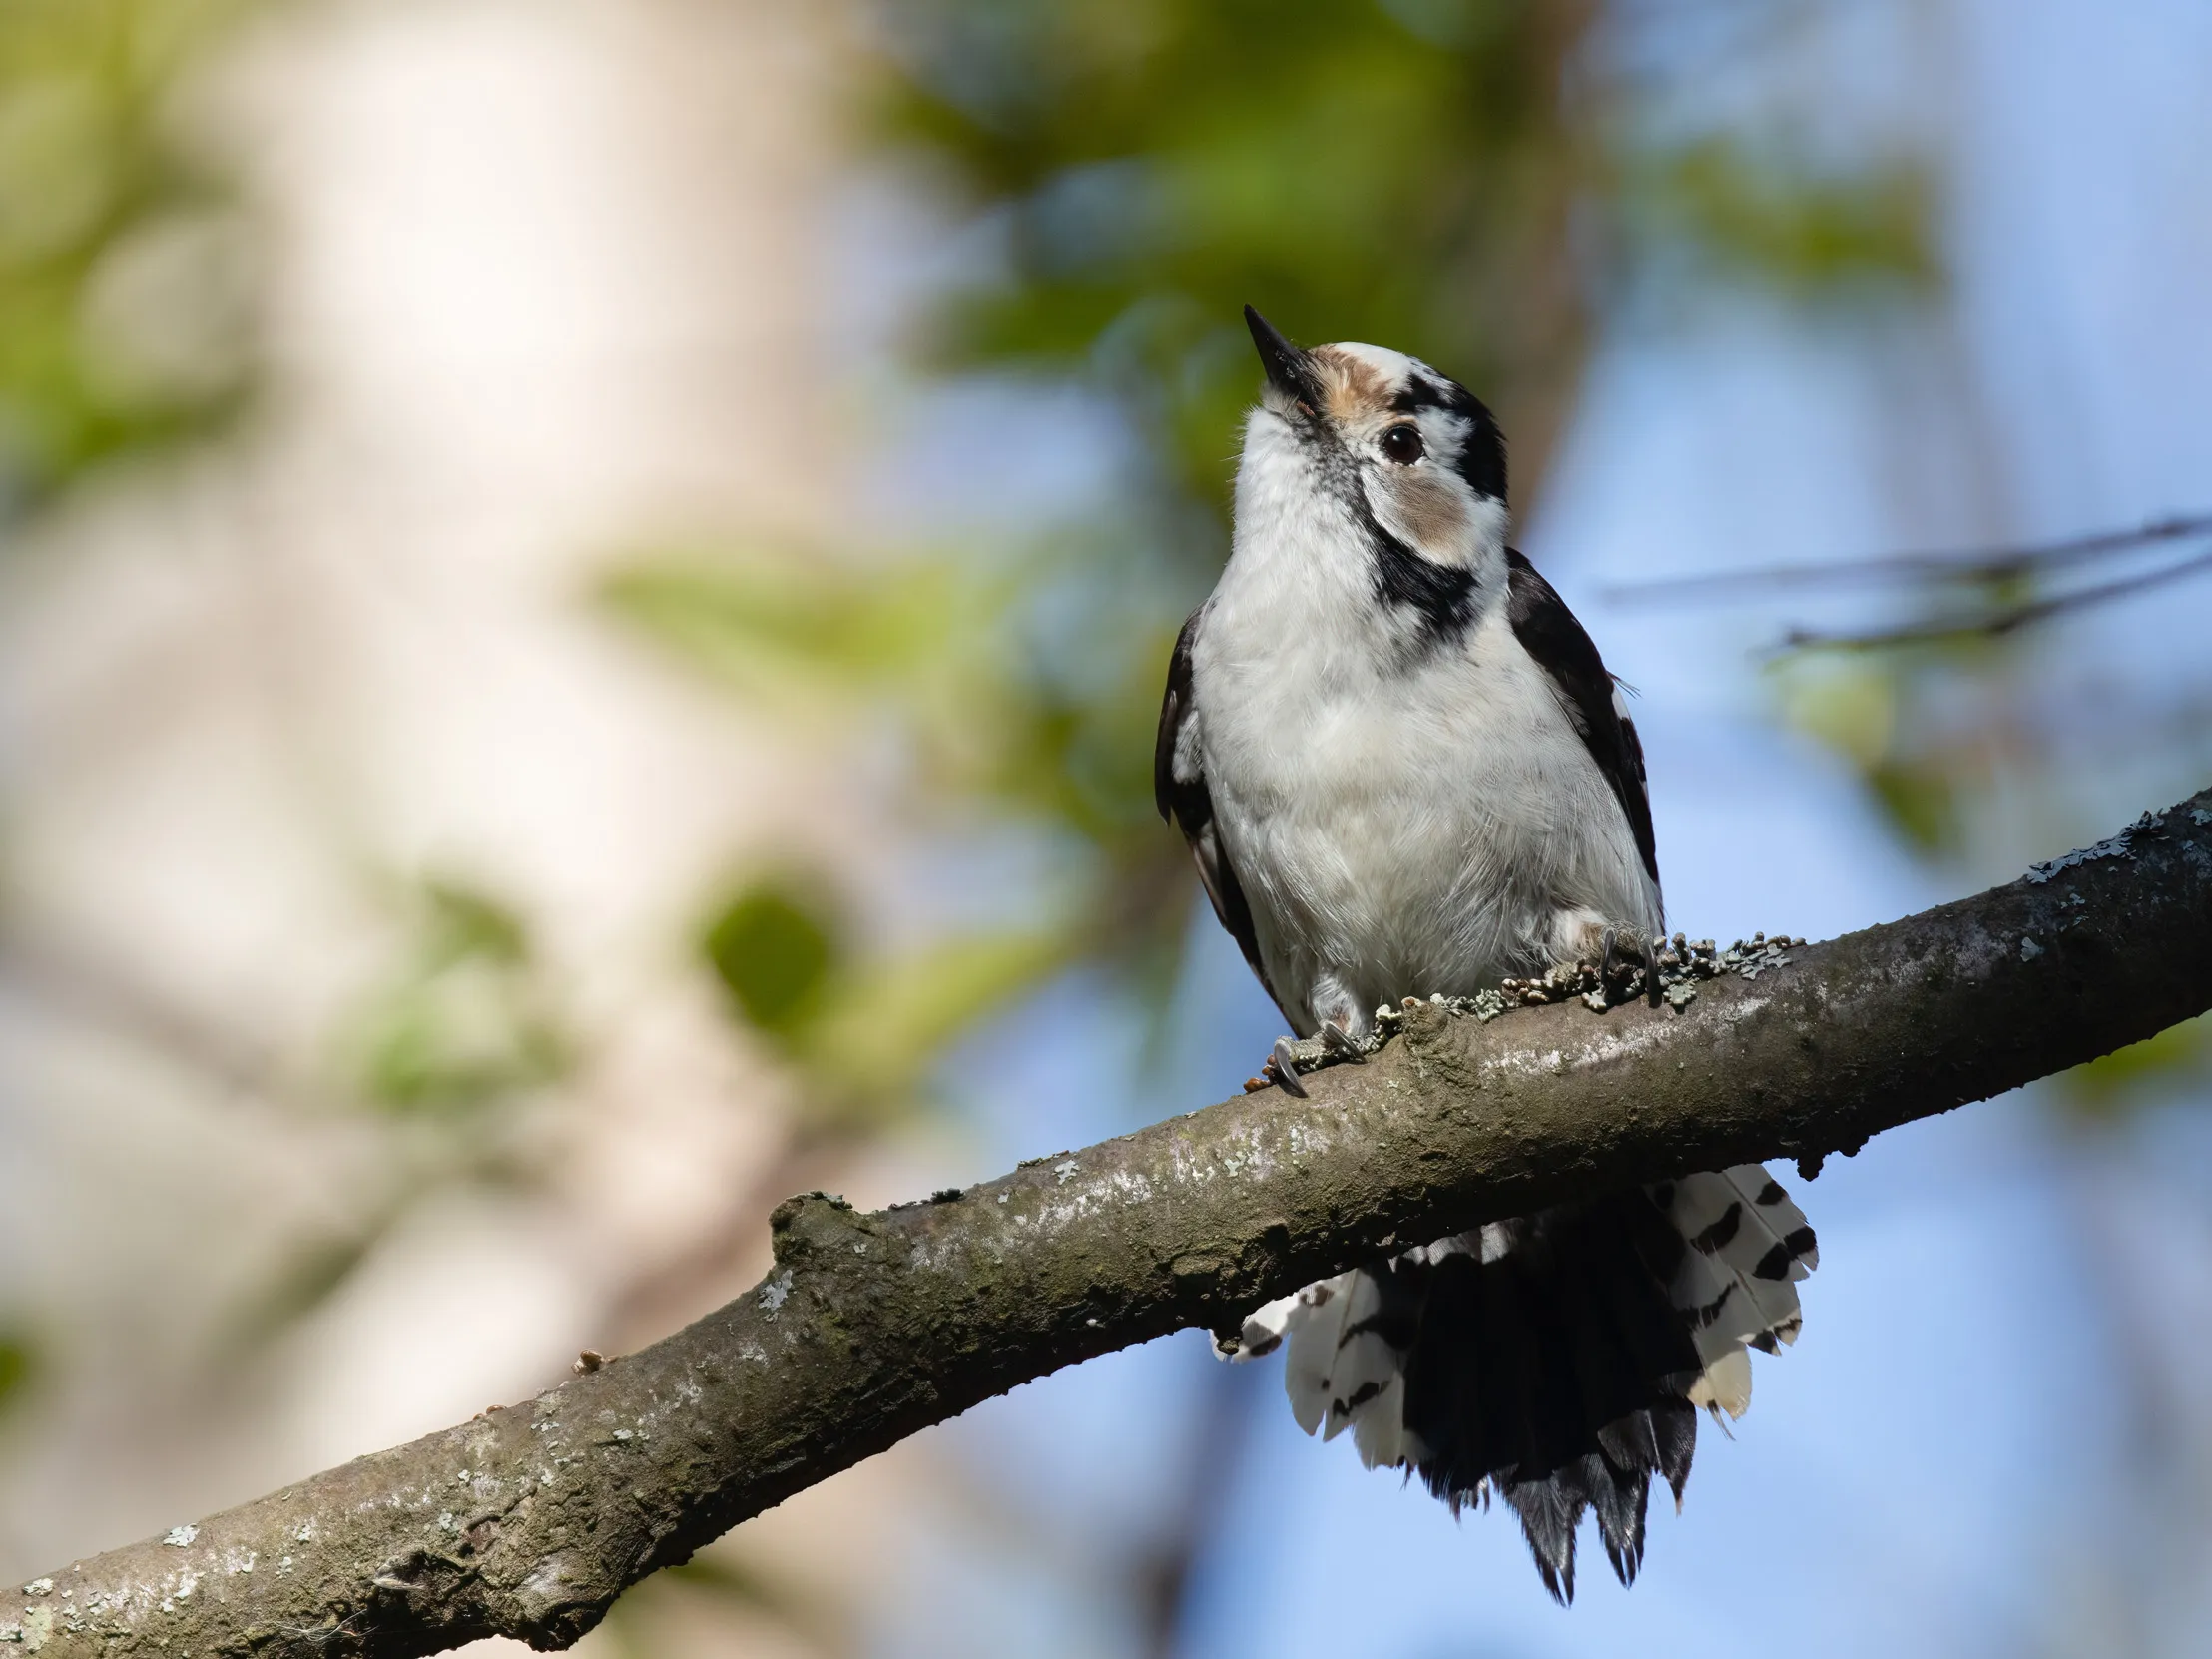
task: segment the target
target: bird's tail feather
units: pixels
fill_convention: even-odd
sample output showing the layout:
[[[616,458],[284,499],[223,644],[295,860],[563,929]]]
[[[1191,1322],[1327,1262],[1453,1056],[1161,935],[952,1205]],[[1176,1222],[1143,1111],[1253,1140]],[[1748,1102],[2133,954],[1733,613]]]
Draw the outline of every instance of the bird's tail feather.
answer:
[[[1286,1348],[1286,1385],[1300,1426],[1331,1439],[1348,1427],[1366,1464],[1406,1468],[1456,1511],[1498,1496],[1516,1512],[1546,1587],[1563,1602],[1573,1597],[1576,1534],[1585,1509],[1594,1513],[1609,1562],[1624,1584],[1640,1569],[1651,1478],[1664,1479],[1679,1505],[1696,1444],[1696,1405],[1740,1416],[1750,1402],[1747,1344],[1769,1350],[1794,1339],[1802,1321],[1795,1285],[1817,1262],[1812,1231],[1778,1184],[1757,1165],[1670,1182],[1484,1227],[1313,1285],[1250,1316],[1231,1357],[1243,1360]]]

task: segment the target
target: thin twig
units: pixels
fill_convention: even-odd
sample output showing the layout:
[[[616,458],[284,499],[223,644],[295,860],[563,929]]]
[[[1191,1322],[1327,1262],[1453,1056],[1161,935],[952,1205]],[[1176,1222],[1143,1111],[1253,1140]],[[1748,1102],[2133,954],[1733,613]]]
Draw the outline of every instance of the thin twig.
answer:
[[[2035,572],[2046,573],[2100,560],[2150,545],[2212,534],[2212,513],[2157,518],[2135,529],[2108,531],[2058,541],[2005,548],[1905,553],[1864,559],[1760,567],[1613,586],[1601,591],[1606,602],[1625,605],[1688,602],[1714,595],[1768,589],[1889,583],[1903,580],[1995,581]]]
[[[1860,633],[1826,633],[1794,627],[1775,650],[1779,652],[1821,649],[1863,651],[1975,638],[1999,638],[2035,623],[2153,588],[2212,569],[2212,549],[2176,564],[2115,581],[2006,607],[1984,617],[1939,620]]]

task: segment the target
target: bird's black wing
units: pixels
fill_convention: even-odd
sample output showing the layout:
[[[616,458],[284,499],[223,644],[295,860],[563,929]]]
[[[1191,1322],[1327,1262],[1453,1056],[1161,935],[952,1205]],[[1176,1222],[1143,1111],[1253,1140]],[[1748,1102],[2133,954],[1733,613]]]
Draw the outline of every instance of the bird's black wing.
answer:
[[[1251,909],[1219,835],[1197,736],[1194,702],[1192,650],[1207,607],[1202,606],[1189,617],[1178,636],[1171,660],[1156,741],[1154,768],[1155,802],[1162,817],[1178,826],[1188,842],[1203,886],[1221,923],[1237,942],[1247,961],[1272,998],[1275,994],[1262,965]]]
[[[1633,724],[1619,705],[1614,679],[1606,669],[1597,648],[1563,600],[1520,552],[1508,549],[1508,618],[1518,641],[1550,679],[1592,757],[1624,811],[1647,872],[1655,884],[1660,880],[1642,748]]]

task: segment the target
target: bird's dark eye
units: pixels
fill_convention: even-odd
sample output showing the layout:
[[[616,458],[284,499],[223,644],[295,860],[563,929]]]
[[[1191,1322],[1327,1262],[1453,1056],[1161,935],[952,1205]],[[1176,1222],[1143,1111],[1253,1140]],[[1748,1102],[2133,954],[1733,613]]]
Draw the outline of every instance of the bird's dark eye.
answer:
[[[1383,434],[1382,440],[1382,451],[1389,460],[1401,465],[1411,465],[1424,455],[1424,443],[1419,431],[1415,426],[1402,424],[1388,428]]]

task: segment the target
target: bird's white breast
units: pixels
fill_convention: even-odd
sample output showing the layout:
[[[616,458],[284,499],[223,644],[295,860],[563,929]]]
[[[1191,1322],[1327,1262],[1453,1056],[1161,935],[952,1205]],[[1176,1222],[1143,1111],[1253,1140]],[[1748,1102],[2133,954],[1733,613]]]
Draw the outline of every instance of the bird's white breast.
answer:
[[[1517,641],[1498,593],[1469,631],[1412,662],[1381,647],[1382,616],[1366,568],[1334,526],[1248,514],[1241,494],[1239,545],[1193,644],[1194,693],[1203,763],[1226,852],[1248,896],[1269,981],[1294,1021],[1309,1031],[1333,1013],[1316,1003],[1340,988],[1363,1014],[1403,995],[1466,994],[1508,973],[1539,971],[1572,949],[1561,940],[1593,922],[1648,936],[1659,924],[1657,894],[1643,870],[1627,820],[1544,673]]]

